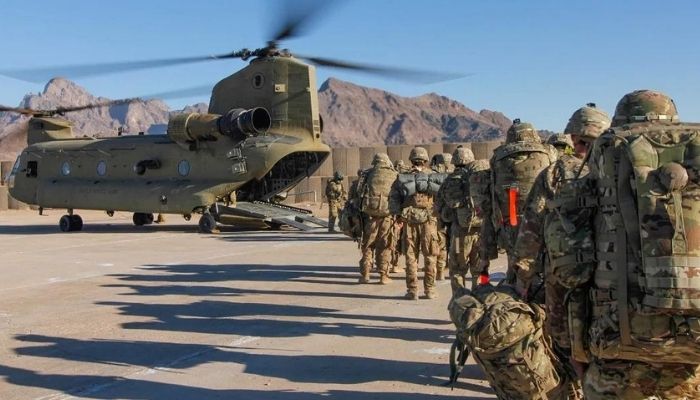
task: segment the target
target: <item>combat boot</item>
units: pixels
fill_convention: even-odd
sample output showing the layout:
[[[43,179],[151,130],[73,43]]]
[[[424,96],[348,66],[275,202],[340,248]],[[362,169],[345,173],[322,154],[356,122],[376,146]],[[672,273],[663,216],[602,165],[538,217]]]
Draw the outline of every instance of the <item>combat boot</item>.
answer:
[[[426,291],[424,297],[427,299],[434,299],[438,297],[436,292],[432,290],[428,291]]]
[[[404,268],[397,265],[395,266],[391,266],[390,271],[390,273],[400,273],[404,272]]]
[[[366,284],[370,283],[370,279],[368,275],[363,275],[359,278],[358,283],[362,284]]]
[[[437,281],[443,280],[445,278],[444,275],[444,270],[441,270],[437,271],[435,279]]]
[[[380,278],[380,284],[384,285],[388,284],[392,282],[392,279],[385,273],[386,274],[382,274]]]
[[[418,300],[418,294],[415,292],[410,291],[406,293],[404,297],[409,300]]]

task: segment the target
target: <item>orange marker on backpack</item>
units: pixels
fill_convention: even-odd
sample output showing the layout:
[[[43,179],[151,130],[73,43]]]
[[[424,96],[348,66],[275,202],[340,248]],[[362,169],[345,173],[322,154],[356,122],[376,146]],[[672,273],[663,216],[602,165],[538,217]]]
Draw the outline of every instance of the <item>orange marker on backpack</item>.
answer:
[[[509,216],[509,224],[512,226],[518,226],[517,211],[517,201],[518,187],[508,187],[508,194]]]
[[[479,274],[477,282],[478,285],[486,285],[490,284],[490,277],[488,273],[489,272],[483,272]]]

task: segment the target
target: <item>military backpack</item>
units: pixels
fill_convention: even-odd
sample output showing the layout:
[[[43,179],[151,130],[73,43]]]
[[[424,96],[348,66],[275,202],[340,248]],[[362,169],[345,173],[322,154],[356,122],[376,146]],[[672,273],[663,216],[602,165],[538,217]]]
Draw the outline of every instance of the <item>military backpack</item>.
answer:
[[[700,216],[700,125],[664,123],[635,123],[609,130],[596,141],[592,151],[589,177],[571,184],[580,210],[579,221],[569,221],[584,230],[569,235],[574,240],[589,243],[583,251],[573,252],[569,255],[579,259],[578,267],[570,269],[571,273],[561,273],[562,281],[579,288],[572,291],[568,304],[572,344],[577,351],[573,355],[582,362],[591,355],[603,359],[622,359],[650,362],[700,364]]]
[[[484,371],[491,386],[495,391],[499,399],[516,400],[526,400],[558,398],[564,389],[562,382],[563,367],[552,351],[543,334],[544,311],[535,305],[530,305],[521,300],[513,288],[506,285],[495,287],[487,284],[478,286],[473,292],[459,287],[448,306],[450,316],[457,329],[457,339],[464,344]]]
[[[493,206],[492,220],[493,226],[498,228],[499,246],[508,250],[514,244],[522,214],[528,195],[539,173],[555,161],[557,157],[556,149],[549,145],[532,142],[512,142],[500,146],[496,148],[490,162]]]
[[[368,173],[365,179],[364,188],[362,193],[361,206],[361,211],[370,216],[377,217],[385,217],[390,215],[389,204],[389,194],[393,184],[396,179],[398,174],[394,169],[385,167],[373,167]]]

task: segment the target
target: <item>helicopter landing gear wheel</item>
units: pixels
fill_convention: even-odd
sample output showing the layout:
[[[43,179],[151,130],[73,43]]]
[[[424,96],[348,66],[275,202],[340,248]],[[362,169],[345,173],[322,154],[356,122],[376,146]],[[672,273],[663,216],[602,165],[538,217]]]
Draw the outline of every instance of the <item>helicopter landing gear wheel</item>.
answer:
[[[83,223],[82,218],[78,215],[63,215],[59,221],[59,227],[62,232],[80,231],[83,227]]]
[[[218,233],[217,224],[215,219],[213,215],[209,213],[204,213],[200,218],[198,223],[200,231],[203,233]]]
[[[148,225],[153,223],[154,219],[154,218],[153,214],[149,213],[134,213],[132,218],[134,225],[139,226]]]
[[[78,215],[74,214],[70,216],[71,222],[72,231],[81,231],[83,226],[83,222],[82,218]]]

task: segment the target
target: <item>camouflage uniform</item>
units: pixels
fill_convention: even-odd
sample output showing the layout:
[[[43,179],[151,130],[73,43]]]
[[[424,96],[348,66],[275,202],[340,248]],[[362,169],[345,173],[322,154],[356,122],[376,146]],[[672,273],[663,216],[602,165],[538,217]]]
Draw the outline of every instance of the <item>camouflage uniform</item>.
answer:
[[[624,96],[618,104],[611,129],[598,139],[591,150],[590,175],[594,177],[600,204],[594,219],[596,251],[596,258],[591,264],[593,268],[581,269],[579,281],[591,283],[583,288],[591,305],[586,318],[569,317],[572,330],[583,320],[585,331],[584,342],[588,347],[592,360],[583,378],[585,399],[700,399],[700,348],[698,342],[700,334],[698,308],[691,299],[697,299],[698,283],[690,275],[698,272],[697,257],[699,240],[696,234],[698,202],[697,164],[694,157],[699,129],[696,125],[679,124],[675,103],[662,93],[651,91],[635,91]],[[636,177],[632,186],[628,184],[630,177]],[[654,204],[650,207],[649,201],[658,201],[658,207]],[[685,179],[692,174],[692,181]]]
[[[415,191],[411,194],[406,194],[399,179],[407,175],[416,175],[421,172],[424,174],[430,170],[427,165],[428,155],[424,148],[416,147],[411,152],[410,158],[414,166],[410,174],[400,175],[391,190],[389,201],[391,211],[404,226],[404,231],[402,239],[406,260],[406,280],[407,290],[406,299],[418,299],[418,258],[422,253],[424,260],[424,290],[426,298],[436,298],[436,293],[434,289],[437,257],[439,250],[439,240],[437,230],[437,217],[434,213],[433,206],[433,194]]]
[[[477,223],[471,204],[472,200],[469,193],[469,175],[474,172],[488,169],[488,163],[484,160],[474,161],[474,156],[469,148],[459,147],[455,151],[451,158],[455,167],[453,172],[446,178],[436,198],[435,205],[436,211],[449,232],[448,257],[450,279],[453,293],[460,287],[466,288],[466,275],[471,271],[472,289],[476,288],[476,281],[480,272],[479,257],[479,235],[480,223]]]
[[[504,249],[508,255],[509,260],[514,257],[514,248],[518,228],[527,196],[538,174],[556,160],[557,156],[556,150],[551,145],[543,144],[535,128],[530,124],[516,119],[508,131],[506,138],[506,143],[496,148],[490,162],[491,178],[490,182],[491,204],[484,207],[484,222],[481,228],[481,244],[480,248],[481,270],[487,270],[491,259],[496,259],[499,248]],[[515,281],[515,275],[510,262],[505,280],[512,283]]]
[[[361,208],[366,217],[365,227],[361,243],[362,257],[360,261],[360,269],[361,275],[359,283],[370,283],[369,276],[374,257],[377,269],[380,275],[380,284],[388,284],[391,280],[388,275],[392,257],[392,250],[395,246],[394,218],[390,213],[388,207],[388,199],[391,186],[397,175],[388,156],[383,153],[377,153],[372,161],[373,167],[363,173],[363,185],[360,189]],[[386,215],[382,207],[382,212],[378,213],[370,211],[371,198],[383,198],[386,203]],[[390,178],[385,186],[370,188],[375,180],[373,178],[380,175]],[[382,193],[377,193],[373,191],[378,190]]]
[[[403,268],[399,265],[401,256],[404,252],[401,246],[404,229],[403,224],[395,219],[394,226],[394,238],[397,239],[392,241],[392,254],[390,272],[393,273],[398,273],[403,272]],[[411,169],[405,165],[404,161],[399,159],[394,162],[394,167],[399,174],[409,173]]]
[[[526,203],[514,250],[513,262],[521,287],[529,288],[528,297],[537,299],[541,304],[543,296],[547,317],[545,323],[545,332],[552,340],[555,350],[561,359],[567,364],[571,353],[568,324],[565,300],[568,288],[564,286],[551,274],[545,233],[549,220],[559,217],[547,206],[557,199],[559,188],[563,180],[587,175],[588,171],[583,164],[584,151],[572,155],[574,144],[569,135],[552,135],[547,142],[557,148],[559,157],[557,161],[539,174],[531,190]],[[592,141],[611,125],[609,117],[590,103],[585,107],[575,111],[564,132],[574,135],[579,139],[584,137]],[[580,383],[575,371],[569,368],[568,377],[570,384],[571,398],[582,398]],[[544,275],[543,281],[532,282],[539,276]]]
[[[448,238],[447,231],[449,228],[448,224],[439,217],[437,226],[439,241],[440,251],[437,257],[436,266],[436,280],[442,280],[445,276],[445,269],[447,268],[448,250]],[[452,156],[446,153],[435,154],[432,158],[430,166],[433,171],[437,173],[448,173],[452,172],[447,163],[452,160]]]
[[[325,194],[328,201],[329,210],[328,213],[328,232],[335,232],[335,226],[339,210],[345,201],[346,194],[342,184],[343,178],[339,172],[335,172],[333,179],[329,180],[325,189]]]

